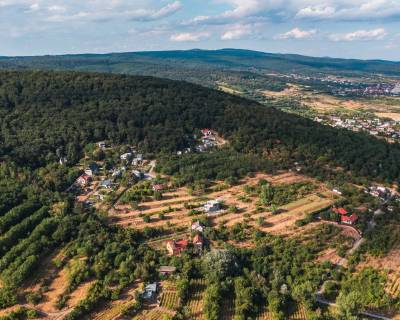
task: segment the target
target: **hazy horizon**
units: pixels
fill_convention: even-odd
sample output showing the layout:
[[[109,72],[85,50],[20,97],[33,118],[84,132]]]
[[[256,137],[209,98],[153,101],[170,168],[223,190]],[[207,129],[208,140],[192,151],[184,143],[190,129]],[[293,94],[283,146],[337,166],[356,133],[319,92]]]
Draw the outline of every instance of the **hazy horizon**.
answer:
[[[217,48],[213,49],[199,48],[191,48],[187,49],[151,50],[120,51],[100,52],[88,52],[66,53],[52,53],[32,55],[0,55],[1,58],[15,58],[34,57],[57,56],[68,56],[91,55],[102,55],[121,54],[155,52],[162,52],[185,51],[193,51],[197,50],[202,51],[211,51],[234,50],[238,50],[251,51],[269,54],[280,55],[296,55],[309,57],[314,58],[342,59],[349,60],[365,60],[378,61],[378,60],[391,62],[400,63],[400,59],[398,60],[383,59],[378,57],[374,58],[345,57],[309,55],[295,52],[276,52],[268,51],[256,50],[245,48]]]

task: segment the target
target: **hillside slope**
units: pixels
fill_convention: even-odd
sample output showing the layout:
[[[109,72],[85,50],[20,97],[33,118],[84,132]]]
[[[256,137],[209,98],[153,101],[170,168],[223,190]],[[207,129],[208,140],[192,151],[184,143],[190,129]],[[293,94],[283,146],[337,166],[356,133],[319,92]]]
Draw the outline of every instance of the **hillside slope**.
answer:
[[[312,57],[290,54],[274,54],[248,50],[230,49],[221,50],[198,50],[176,51],[133,52],[127,53],[95,54],[25,57],[0,57],[0,68],[41,68],[77,70],[124,73],[141,74],[158,68],[162,72],[169,68],[187,69],[198,68],[240,70],[272,72],[287,73],[304,73],[308,74],[329,72],[334,73],[376,73],[400,76],[400,62],[377,60],[342,59],[325,57]]]
[[[285,162],[306,161],[321,166],[326,165],[339,166],[363,176],[369,176],[394,181],[400,177],[400,167],[397,161],[400,157],[400,147],[365,135],[323,126],[306,119],[258,104],[254,102],[188,83],[145,77],[122,76],[118,75],[62,72],[1,71],[0,76],[0,157],[7,157],[23,165],[36,166],[58,160],[57,153],[61,148],[71,161],[78,160],[86,143],[107,139],[117,142],[137,143],[147,152],[176,151],[191,143],[191,138],[196,129],[207,127],[213,128],[230,141],[231,146],[238,151],[247,153],[272,154],[278,151]]]

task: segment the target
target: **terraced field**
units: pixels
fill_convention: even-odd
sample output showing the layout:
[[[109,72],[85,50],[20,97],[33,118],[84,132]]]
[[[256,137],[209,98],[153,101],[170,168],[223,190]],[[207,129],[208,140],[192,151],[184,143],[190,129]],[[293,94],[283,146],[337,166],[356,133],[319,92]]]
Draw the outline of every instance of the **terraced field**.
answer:
[[[146,311],[137,316],[132,319],[135,320],[164,320],[170,319],[175,315],[167,310],[160,308],[155,308],[146,312]]]
[[[288,320],[307,320],[306,312],[304,306],[300,305],[298,305],[294,311],[289,315]],[[266,309],[264,311],[260,313],[260,314],[257,318],[257,320],[273,320],[273,318],[270,312]]]
[[[177,289],[175,285],[169,282],[163,283],[162,290],[162,291],[160,299],[160,307],[174,311],[179,308],[180,304],[180,300],[178,296]]]
[[[191,196],[186,188],[180,188],[176,190],[164,193],[162,200],[156,201],[145,202],[141,204],[139,210],[133,210],[125,205],[116,205],[114,209],[110,210],[109,215],[114,224],[128,227],[143,228],[147,227],[160,228],[162,227],[173,232],[177,232],[177,230],[187,230],[193,218],[189,213],[190,209],[185,208],[184,203],[194,204],[199,208],[209,199],[220,199],[224,201],[227,206],[234,205],[239,208],[240,214],[226,212],[212,219],[215,225],[222,223],[228,226],[244,221],[245,217],[244,213],[250,213],[252,222],[251,224],[255,225],[256,219],[263,216],[266,220],[265,231],[278,234],[284,234],[293,229],[295,220],[303,218],[307,214],[319,210],[328,206],[333,202],[333,195],[327,188],[319,184],[318,191],[305,197],[289,204],[281,207],[283,213],[278,215],[273,215],[269,213],[255,213],[257,198],[246,195],[243,189],[244,185],[255,185],[262,179],[268,180],[273,184],[287,184],[310,180],[310,179],[293,172],[286,172],[275,175],[259,174],[253,177],[248,177],[242,180],[239,185],[218,190],[222,183],[218,183],[213,190],[202,197]],[[150,217],[150,221],[144,222],[143,215]],[[246,197],[248,201],[240,201],[241,197]],[[323,193],[323,197],[317,195],[317,192]]]
[[[204,295],[206,287],[206,281],[203,279],[199,280],[193,280],[191,281],[189,297],[188,301],[186,305],[190,311],[191,315],[190,319],[193,320],[205,320],[203,313],[204,299]]]

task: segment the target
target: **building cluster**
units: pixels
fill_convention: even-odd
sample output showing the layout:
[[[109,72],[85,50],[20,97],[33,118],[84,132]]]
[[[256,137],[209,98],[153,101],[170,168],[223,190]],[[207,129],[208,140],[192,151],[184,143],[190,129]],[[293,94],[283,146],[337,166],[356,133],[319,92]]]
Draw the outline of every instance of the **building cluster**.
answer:
[[[365,132],[371,135],[383,137],[389,139],[396,140],[400,140],[400,122],[392,120],[386,120],[378,118],[367,118],[356,116],[349,118],[344,119],[344,118],[336,116],[327,116],[323,117],[319,116],[314,118],[315,121],[338,128],[343,128],[357,132]]]
[[[86,205],[92,206],[94,199],[104,200],[105,191],[114,190],[118,188],[122,177],[127,177],[130,183],[133,183],[144,179],[151,180],[155,177],[149,173],[144,172],[143,169],[149,162],[143,158],[143,154],[137,152],[132,148],[128,148],[126,152],[118,155],[119,161],[112,167],[107,169],[103,168],[100,168],[99,164],[93,161],[85,167],[82,174],[77,178],[72,186],[67,190],[77,192],[82,195],[89,195],[90,193],[93,197],[91,201],[87,200],[84,201]],[[97,147],[102,150],[110,148],[105,142],[97,142]],[[160,186],[154,186],[157,188]]]
[[[194,235],[191,240],[191,241],[186,239],[172,240],[167,241],[165,245],[169,256],[180,256],[183,252],[187,251],[190,245],[191,245],[196,252],[201,253],[203,249],[204,245],[204,235],[203,237],[204,226],[198,221],[191,223],[190,231]]]
[[[340,216],[340,221],[342,224],[351,225],[351,226],[355,224],[357,222],[358,218],[358,217],[355,213],[351,213],[351,214],[345,209],[341,207],[340,208],[336,208],[336,207],[332,209],[332,211]]]
[[[373,185],[373,186],[368,187],[363,191],[368,194],[369,194],[374,197],[379,198],[381,201],[386,202],[391,200],[395,200],[397,197],[397,195],[388,188],[382,186],[378,186]]]
[[[333,94],[341,96],[363,96],[367,97],[374,96],[400,96],[400,83],[381,83],[368,85],[362,84],[356,84],[342,83],[344,84],[336,83],[339,84],[331,88]]]
[[[201,152],[203,152],[218,145],[217,141],[216,136],[212,130],[208,129],[203,129],[201,130],[202,136],[200,139],[200,143],[195,147],[196,151]]]

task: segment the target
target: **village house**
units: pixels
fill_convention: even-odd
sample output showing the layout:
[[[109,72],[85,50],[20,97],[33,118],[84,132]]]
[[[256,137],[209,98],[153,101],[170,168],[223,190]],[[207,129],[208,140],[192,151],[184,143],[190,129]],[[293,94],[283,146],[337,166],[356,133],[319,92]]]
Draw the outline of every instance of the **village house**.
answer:
[[[180,240],[174,241],[176,240],[170,240],[172,241],[167,241],[166,246],[167,251],[169,256],[178,256],[188,248],[189,242],[186,240]]]
[[[202,236],[198,234],[193,238],[192,244],[193,242],[193,246],[197,249],[201,251],[203,249],[204,241]]]
[[[134,155],[130,152],[126,153],[125,153],[120,156],[120,159],[123,160],[128,160],[132,158],[133,156]]]
[[[112,184],[111,180],[108,179],[106,180],[101,181],[100,186],[102,188],[110,189],[112,185]]]
[[[358,219],[358,217],[354,212],[352,215],[348,216],[342,216],[341,218],[341,222],[344,224],[350,225],[354,225]]]
[[[144,159],[143,156],[143,154],[137,154],[135,158],[132,161],[132,165],[135,166],[141,165]]]
[[[342,208],[333,208],[332,210],[333,212],[338,214],[342,216],[344,216],[348,214],[348,211],[346,209]]]
[[[342,193],[339,189],[335,188],[333,188],[332,191],[333,192],[339,195],[342,195]]]
[[[140,180],[141,180],[144,178],[144,174],[141,171],[137,170],[132,170],[132,173],[134,177]]]
[[[201,132],[203,135],[204,136],[212,136],[212,131],[209,129],[202,129]]]
[[[157,294],[158,288],[157,283],[151,283],[146,286],[142,295],[144,299],[149,300],[155,299],[155,298]]]
[[[89,167],[85,169],[85,174],[86,174],[91,177],[99,172],[99,168],[97,164],[96,163],[92,163],[88,166]]]
[[[193,223],[192,223],[191,227],[191,231],[194,232],[198,232],[202,233],[204,232],[204,228],[202,224],[198,221],[197,221]]]
[[[169,276],[169,275],[174,273],[176,271],[176,267],[172,266],[161,266],[159,269],[159,273],[164,276]]]
[[[105,149],[106,147],[106,143],[103,141],[99,142],[97,144],[100,149]]]
[[[221,201],[217,199],[215,200],[211,200],[206,203],[203,208],[204,208],[204,212],[208,214],[215,213],[221,210],[222,207],[221,202]]]
[[[87,186],[91,182],[91,178],[90,176],[86,174],[82,174],[76,181],[76,182],[79,186],[83,187]]]

